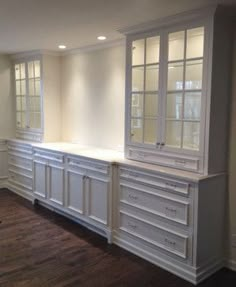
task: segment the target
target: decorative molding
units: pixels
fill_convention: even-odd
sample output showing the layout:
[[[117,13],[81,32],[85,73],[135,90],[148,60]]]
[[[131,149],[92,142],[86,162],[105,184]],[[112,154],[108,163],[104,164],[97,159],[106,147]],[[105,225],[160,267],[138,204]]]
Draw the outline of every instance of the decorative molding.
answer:
[[[17,60],[26,58],[40,55],[46,55],[57,56],[61,56],[62,54],[63,53],[59,52],[48,50],[32,50],[34,51],[18,52],[20,53],[11,54],[9,55],[12,60]]]
[[[236,271],[236,261],[234,260],[228,260],[226,263],[226,267],[233,271]]]
[[[191,11],[185,11],[172,16],[169,16],[158,19],[143,23],[120,29],[117,31],[119,32],[126,35],[135,34],[151,30],[157,27],[163,27],[176,24],[178,23],[182,23],[188,21],[192,21],[198,18],[203,18],[209,16],[207,17],[214,15],[215,11],[216,11],[217,5],[209,5],[203,8],[197,9],[196,9],[190,12]]]
[[[125,45],[125,39],[123,38],[121,39],[116,40],[112,41],[109,41],[104,43],[94,44],[96,45],[91,45],[79,48],[69,50],[62,52],[61,56],[71,55],[84,53],[88,52],[92,52],[98,50],[102,50],[104,49],[113,47],[117,46],[121,46]]]

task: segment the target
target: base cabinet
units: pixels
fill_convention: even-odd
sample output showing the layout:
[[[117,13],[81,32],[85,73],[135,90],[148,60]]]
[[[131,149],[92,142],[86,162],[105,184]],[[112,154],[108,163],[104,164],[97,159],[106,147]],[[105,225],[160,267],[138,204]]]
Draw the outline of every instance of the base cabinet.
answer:
[[[32,161],[32,145],[15,141],[9,141],[8,144],[8,187],[12,190],[20,195],[29,199],[32,199],[32,186],[33,182]]]
[[[0,186],[6,181],[8,177],[7,162],[8,155],[7,154],[7,141],[5,140],[1,140],[0,138]]]
[[[203,280],[217,270],[223,267],[224,261],[222,246],[222,236],[224,229],[224,196],[226,176],[222,174],[214,177],[203,178],[198,180],[185,179],[166,175],[164,176],[156,172],[146,170],[127,166],[120,166],[118,174],[119,187],[116,194],[114,205],[116,208],[116,214],[114,224],[115,231],[113,241],[118,245],[162,267],[195,284]],[[214,197],[214,205],[211,203]]]

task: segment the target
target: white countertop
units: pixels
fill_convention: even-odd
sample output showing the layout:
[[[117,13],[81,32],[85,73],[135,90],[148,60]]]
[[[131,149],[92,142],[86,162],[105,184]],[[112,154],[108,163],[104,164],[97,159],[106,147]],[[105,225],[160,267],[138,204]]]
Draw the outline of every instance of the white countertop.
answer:
[[[11,139],[13,142],[29,144],[35,147],[52,151],[64,153],[74,156],[81,156],[86,158],[98,160],[107,162],[111,164],[118,164],[127,166],[131,166],[137,168],[145,169],[151,172],[157,172],[166,175],[176,177],[190,181],[197,182],[206,178],[215,177],[216,175],[204,175],[186,171],[176,169],[157,165],[153,164],[146,163],[133,160],[129,160],[124,157],[124,153],[116,150],[108,149],[104,149],[96,147],[83,145],[75,143],[63,142],[44,143],[40,143],[30,142],[16,139]]]

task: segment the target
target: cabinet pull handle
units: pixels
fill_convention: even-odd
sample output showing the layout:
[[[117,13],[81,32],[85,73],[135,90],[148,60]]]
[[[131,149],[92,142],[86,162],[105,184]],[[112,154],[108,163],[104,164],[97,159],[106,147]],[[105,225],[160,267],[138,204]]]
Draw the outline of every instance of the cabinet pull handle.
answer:
[[[156,145],[158,148],[160,146],[160,142],[157,142]]]
[[[167,238],[165,238],[165,242],[169,245],[172,245],[170,246],[175,247],[176,246],[176,242],[172,241]]]
[[[161,141],[160,146],[165,146],[165,144],[166,143],[162,142]]]
[[[173,208],[168,207],[164,208],[167,209],[165,210],[173,213],[177,213],[177,210]]]
[[[131,194],[129,194],[129,198],[132,199],[137,200],[138,198],[138,196],[135,196]]]
[[[177,186],[176,185],[176,184],[166,182],[165,184],[167,188],[170,188],[175,190]]]
[[[128,226],[134,229],[138,228],[137,227],[137,225],[133,224],[129,222],[128,221]]]

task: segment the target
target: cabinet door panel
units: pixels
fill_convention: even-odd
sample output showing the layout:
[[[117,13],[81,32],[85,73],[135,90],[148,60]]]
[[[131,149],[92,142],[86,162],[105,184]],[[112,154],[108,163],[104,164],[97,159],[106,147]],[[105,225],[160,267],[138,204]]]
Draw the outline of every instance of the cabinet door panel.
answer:
[[[64,193],[64,168],[54,166],[50,166],[49,185],[49,200],[50,200],[58,204],[63,205],[64,199],[63,201]]]
[[[38,161],[34,161],[34,193],[44,198],[46,198],[47,187],[46,180],[47,182],[47,178],[46,171],[47,173],[47,168],[46,164]]]
[[[108,207],[109,197],[109,181],[101,179],[94,177],[89,177],[88,182],[89,182],[88,187],[89,185],[88,196],[88,216],[92,219],[100,223],[108,225]]]
[[[84,175],[79,173],[75,172],[68,171],[67,176],[67,208],[80,214],[84,214]]]

